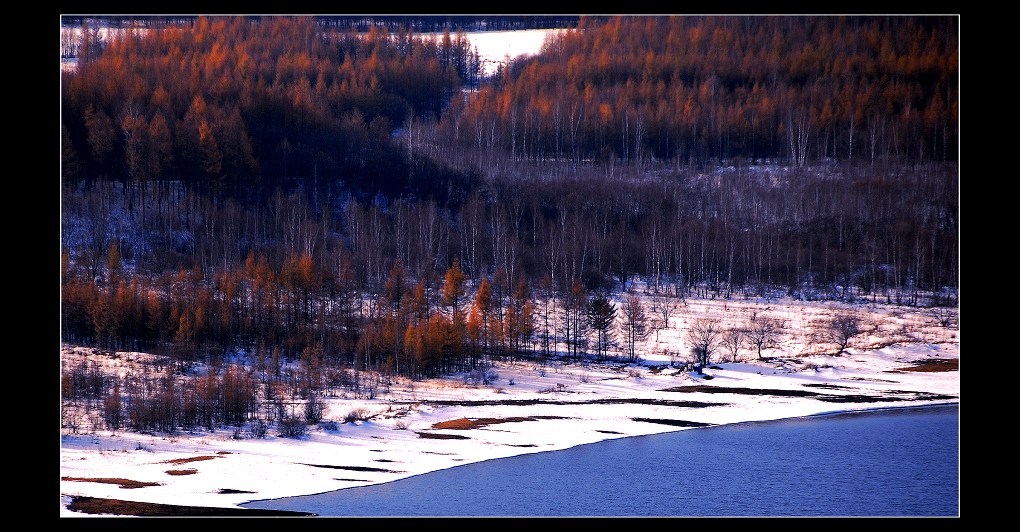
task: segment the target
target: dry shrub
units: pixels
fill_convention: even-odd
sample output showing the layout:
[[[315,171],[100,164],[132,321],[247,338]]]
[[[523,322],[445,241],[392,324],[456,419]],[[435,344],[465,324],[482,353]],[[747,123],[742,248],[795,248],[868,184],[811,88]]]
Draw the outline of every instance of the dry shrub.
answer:
[[[247,432],[250,438],[261,439],[266,437],[268,430],[268,424],[264,421],[260,419],[255,419],[250,424]]]
[[[297,417],[287,417],[279,421],[280,436],[290,438],[298,438],[304,436],[307,431],[307,425],[305,421]]]
[[[364,421],[368,420],[372,417],[365,408],[356,408],[351,410],[345,415],[344,420],[345,423],[352,423],[358,421]]]

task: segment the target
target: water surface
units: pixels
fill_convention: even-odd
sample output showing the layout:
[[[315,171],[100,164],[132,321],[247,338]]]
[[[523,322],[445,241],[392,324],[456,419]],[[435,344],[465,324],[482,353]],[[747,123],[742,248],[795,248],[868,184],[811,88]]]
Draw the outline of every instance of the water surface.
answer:
[[[314,512],[321,516],[864,516],[959,516],[959,406],[954,405],[819,416],[770,422],[736,424],[604,441],[559,451],[538,453],[469,464],[382,484],[313,495],[249,503],[245,507]]]

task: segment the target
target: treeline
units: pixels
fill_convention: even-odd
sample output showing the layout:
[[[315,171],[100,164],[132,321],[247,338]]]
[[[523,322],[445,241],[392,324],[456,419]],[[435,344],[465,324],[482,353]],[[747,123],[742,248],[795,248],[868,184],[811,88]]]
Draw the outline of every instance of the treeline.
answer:
[[[147,278],[125,274],[118,244],[110,245],[102,276],[91,278],[85,270],[73,268],[65,254],[62,276],[62,327],[63,341],[114,348],[148,350],[186,364],[210,356],[218,360],[231,353],[244,352],[265,358],[272,356],[277,364],[300,360],[318,369],[351,367],[419,378],[478,367],[482,361],[525,355],[534,351],[535,322],[530,288],[523,276],[511,284],[504,269],[496,273],[491,283],[486,277],[469,296],[468,280],[456,259],[443,275],[413,278],[395,258],[381,286],[367,286],[359,280],[358,271],[348,254],[341,255],[339,264],[317,264],[309,253],[290,255],[282,265],[270,264],[265,256],[249,253],[241,265],[219,269],[207,276],[198,267]]]
[[[374,29],[363,35],[340,31],[322,32],[311,18],[285,17],[262,20],[199,17],[190,27],[173,26],[154,31],[128,31],[108,42],[96,41],[95,32],[85,30],[77,70],[62,77],[62,167],[65,180],[183,181],[220,195],[241,195],[307,180],[367,195],[448,194],[472,177],[445,169],[441,162],[417,160],[392,139],[396,130],[412,119],[435,119],[463,84],[477,82],[479,61],[463,34],[425,39],[406,32],[396,35]]]
[[[462,32],[526,30],[533,29],[569,28],[577,25],[580,17],[567,15],[411,15],[393,15],[389,16],[317,16],[316,18],[322,26],[367,31],[373,27],[383,27],[392,32],[397,32],[408,29],[417,32],[440,33],[445,31]]]
[[[516,61],[499,72],[493,84],[481,84],[479,58],[462,32],[417,38],[407,26],[394,32],[374,24],[368,30],[328,28],[311,17],[197,17],[192,24],[122,32],[123,37],[100,41],[95,31],[83,31],[78,69],[66,74],[62,86],[62,160],[65,179],[185,180],[221,193],[241,194],[254,187],[270,191],[282,183],[313,180],[319,187],[398,195],[429,196],[473,175],[486,175],[504,161],[645,164],[660,160],[705,166],[736,161],[772,161],[799,166],[834,160],[865,164],[955,161],[958,143],[958,25],[955,17],[813,17],[631,17],[581,18],[576,29],[550,39],[538,57]],[[416,125],[438,149],[416,153],[402,138]],[[459,96],[463,87],[482,87],[468,98]],[[429,161],[412,160],[428,152]]]
[[[735,159],[784,161],[798,166],[827,159],[871,163],[877,161],[952,161],[958,156],[958,20],[954,17],[871,16],[867,17],[659,17],[582,18],[577,28],[547,42],[540,55],[514,63],[498,85],[488,86],[444,115],[442,139],[456,138],[458,148],[470,148],[483,153],[495,147],[513,157],[539,161],[548,159],[641,161],[651,159],[715,164]]]
[[[278,348],[293,359],[310,347],[376,368],[389,364],[401,374],[420,376],[468,364],[466,352],[487,356],[512,356],[532,352],[540,344],[534,335],[517,336],[513,331],[535,331],[534,308],[559,314],[593,294],[623,289],[637,276],[655,290],[724,298],[786,295],[804,299],[868,300],[911,305],[953,304],[958,273],[956,168],[938,166],[900,175],[867,174],[819,179],[801,174],[760,176],[747,169],[710,175],[674,175],[667,179],[622,182],[604,178],[505,183],[471,194],[457,210],[426,201],[314,203],[306,193],[278,194],[262,205],[245,206],[231,199],[221,202],[178,186],[143,190],[112,184],[64,189],[62,322],[65,341],[123,349],[181,349],[181,356]],[[464,349],[471,307],[464,298],[487,283],[493,298],[479,309],[499,340]],[[570,329],[552,327],[541,334],[545,351],[571,350]],[[452,269],[461,280],[447,288]]]
[[[502,31],[575,27],[579,20],[580,16],[562,15],[366,15],[361,16],[345,15],[319,15],[307,17],[314,20],[321,26],[329,28],[350,29],[366,32],[371,28],[384,29],[394,32],[409,29],[416,32]],[[61,17],[61,26],[76,27],[87,25],[102,25],[119,28],[141,27],[158,28],[174,25],[186,25],[195,23],[200,17],[181,15],[114,15],[96,16],[66,15]],[[271,17],[253,15],[246,17],[253,20]]]

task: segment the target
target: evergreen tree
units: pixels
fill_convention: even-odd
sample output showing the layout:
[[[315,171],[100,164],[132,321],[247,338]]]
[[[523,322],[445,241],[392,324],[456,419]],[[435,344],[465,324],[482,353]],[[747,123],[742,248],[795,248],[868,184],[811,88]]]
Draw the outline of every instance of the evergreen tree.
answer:
[[[617,309],[615,304],[611,302],[608,296],[604,294],[598,294],[591,297],[588,304],[588,313],[587,315],[589,327],[596,332],[596,353],[599,358],[606,358],[609,348],[614,342],[613,326],[617,313]]]

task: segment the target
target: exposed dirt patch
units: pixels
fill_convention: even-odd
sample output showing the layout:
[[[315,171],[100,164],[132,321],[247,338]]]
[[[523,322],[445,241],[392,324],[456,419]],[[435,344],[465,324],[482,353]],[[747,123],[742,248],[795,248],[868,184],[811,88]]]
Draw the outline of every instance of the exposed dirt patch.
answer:
[[[959,371],[959,359],[927,359],[912,361],[916,365],[902,368],[897,368],[897,371],[922,372],[934,372]]]
[[[153,482],[143,482],[120,478],[88,477],[61,477],[62,481],[90,482],[119,485],[121,489],[131,489],[154,486],[159,486],[163,483]]]
[[[828,389],[852,389],[851,387],[832,384],[820,383],[813,383],[811,384],[803,384],[804,387],[810,387]]]
[[[846,395],[820,395],[814,398],[822,402],[842,403],[863,403],[886,402],[896,402],[910,400],[918,400],[918,398],[908,397],[882,396]]]
[[[194,469],[182,469],[178,470],[169,470],[165,471],[166,474],[176,476],[196,474],[198,470]]]
[[[820,395],[814,398],[823,402],[849,403],[862,403],[885,402],[936,400],[954,400],[958,397],[947,395],[925,392],[903,391],[888,391],[885,395],[879,396],[855,395]]]
[[[465,430],[480,428],[490,425],[504,423],[530,421],[535,421],[534,417],[508,417],[506,418],[480,418],[474,419],[462,418],[434,423],[431,428],[434,429],[442,429]]]
[[[659,390],[666,392],[679,392],[724,393],[781,397],[809,397],[823,402],[846,403],[865,403],[955,399],[955,397],[931,393],[899,391],[888,391],[881,395],[871,395],[849,394],[844,395],[828,394],[804,390],[770,389],[759,389],[739,387],[722,387],[699,385],[681,386]]]
[[[630,418],[634,421],[654,423],[672,426],[687,427],[699,427],[712,426],[711,423],[696,422],[683,420],[652,418],[633,417],[635,418]]]
[[[866,382],[872,382],[893,383],[897,383],[900,381],[881,379],[874,378],[854,377],[850,377],[843,380],[861,381]]]
[[[431,432],[416,432],[419,438],[430,439],[470,439],[469,437],[461,435],[455,434],[429,433]]]
[[[217,491],[218,494],[253,494],[257,492],[242,490],[227,488],[223,488]]]
[[[72,511],[90,514],[108,514],[126,516],[170,516],[189,517],[212,516],[314,516],[318,514],[301,512],[255,509],[203,507],[193,506],[182,506],[89,497],[75,497],[67,508]]]
[[[209,460],[219,458],[219,456],[197,456],[199,457],[183,458],[167,460],[160,463],[168,463],[177,465],[194,462],[201,461]]]
[[[681,401],[641,398],[608,398],[585,401],[566,401],[535,399],[479,400],[475,401],[469,400],[460,401],[446,400],[427,401],[428,404],[444,406],[521,406],[544,405],[567,406],[609,404],[637,404],[663,406],[671,406],[689,408],[698,408],[716,406],[726,406],[726,403],[714,403],[694,401]],[[671,389],[666,391],[677,391]],[[534,418],[539,419],[539,415]]]
[[[400,471],[364,466],[344,466],[320,464],[313,464],[303,463],[303,465],[320,468],[337,469],[364,472],[372,472],[395,473],[403,473]]]
[[[805,390],[767,389],[760,389],[740,387],[729,387],[698,385],[690,386],[678,386],[660,390],[664,392],[675,392],[692,393],[696,392],[705,393],[724,393],[746,395],[762,395],[792,397],[812,397],[820,395],[819,393]]]
[[[465,430],[478,428],[494,424],[510,422],[529,421],[536,419],[532,417],[510,417],[506,418],[484,418],[474,419],[462,418],[446,421],[436,423],[432,425],[432,429],[446,429]],[[704,423],[681,420],[646,418],[635,417],[631,419],[638,421],[685,427],[693,427],[710,426],[710,423]],[[598,432],[609,433],[609,431],[600,431]]]

